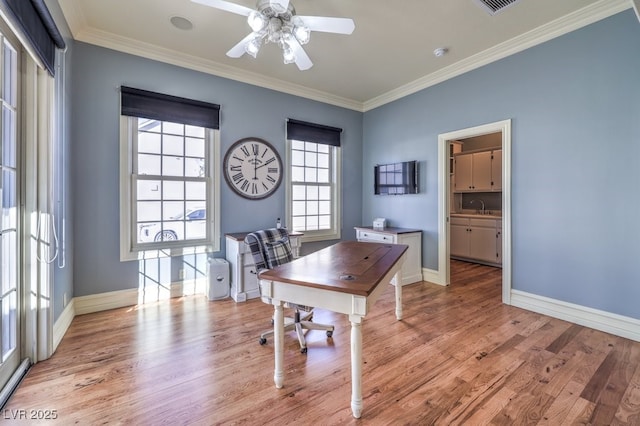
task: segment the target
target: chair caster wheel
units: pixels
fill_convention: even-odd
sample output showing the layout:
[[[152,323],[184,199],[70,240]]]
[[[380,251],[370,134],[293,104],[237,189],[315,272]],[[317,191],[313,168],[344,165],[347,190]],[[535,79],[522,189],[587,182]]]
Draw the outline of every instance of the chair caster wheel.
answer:
[[[305,347],[303,348],[301,348],[300,351],[302,354],[306,354],[307,352],[307,348]]]
[[[333,331],[329,331],[331,330],[327,331],[326,330],[326,335],[328,338],[332,337],[333,333]]]
[[[265,345],[267,343],[267,339],[265,338],[260,338],[259,341],[260,345]]]

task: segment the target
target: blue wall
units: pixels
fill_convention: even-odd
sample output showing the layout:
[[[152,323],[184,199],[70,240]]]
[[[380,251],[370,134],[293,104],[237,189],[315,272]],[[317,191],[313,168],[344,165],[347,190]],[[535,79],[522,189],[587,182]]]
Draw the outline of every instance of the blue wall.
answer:
[[[260,137],[272,143],[284,159],[285,149],[285,122],[288,117],[342,128],[343,191],[342,224],[346,234],[360,223],[362,208],[360,193],[362,185],[362,113],[321,103],[282,93],[78,42],[74,45],[73,66],[73,129],[72,133],[74,192],[74,297],[138,287],[138,262],[119,262],[119,113],[120,105],[119,86],[124,85],[214,103],[221,104],[221,158],[235,140],[250,136]],[[246,200],[233,193],[223,179],[221,185],[221,233],[248,231],[274,226],[277,217],[285,218],[285,186],[281,186],[273,196],[259,201]],[[329,243],[303,245],[303,251],[316,249]],[[224,257],[224,236],[221,242],[222,252],[212,254],[216,257]],[[172,272],[172,279],[178,280],[177,270]]]
[[[368,112],[364,116],[363,185],[363,223],[370,223],[374,217],[387,217],[394,226],[423,229],[423,267],[437,269],[438,248],[437,233],[437,139],[439,134],[512,118],[512,207],[513,289],[640,319],[640,221],[637,213],[640,208],[640,26],[632,9],[612,17]],[[421,161],[421,194],[407,196],[389,197],[373,195],[373,166],[377,163],[414,159]]]

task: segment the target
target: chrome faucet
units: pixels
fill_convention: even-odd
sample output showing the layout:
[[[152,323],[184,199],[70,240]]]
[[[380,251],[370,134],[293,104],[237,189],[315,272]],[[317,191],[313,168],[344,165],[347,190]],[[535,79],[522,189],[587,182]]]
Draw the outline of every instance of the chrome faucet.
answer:
[[[481,210],[480,210],[482,215],[486,214],[485,213],[485,204],[483,200],[481,199],[473,199],[475,200],[471,200],[470,204],[473,204],[475,201],[479,201],[481,204]]]

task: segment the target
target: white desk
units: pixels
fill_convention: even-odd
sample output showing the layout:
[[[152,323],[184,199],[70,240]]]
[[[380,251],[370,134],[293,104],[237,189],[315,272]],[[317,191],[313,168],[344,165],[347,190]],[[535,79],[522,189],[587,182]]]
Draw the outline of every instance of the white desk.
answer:
[[[274,331],[275,363],[274,380],[277,388],[282,388],[284,384],[284,326],[283,303],[288,302],[317,307],[348,315],[351,323],[351,345],[352,389],[351,407],[354,417],[359,418],[362,412],[362,334],[361,325],[364,318],[385,288],[381,283],[390,283],[395,276],[396,282],[403,282],[401,269],[408,246],[404,245],[345,241],[272,269],[263,271],[259,278],[262,295],[268,297],[274,306]],[[398,320],[402,319],[402,285],[395,285],[396,308],[395,313]]]

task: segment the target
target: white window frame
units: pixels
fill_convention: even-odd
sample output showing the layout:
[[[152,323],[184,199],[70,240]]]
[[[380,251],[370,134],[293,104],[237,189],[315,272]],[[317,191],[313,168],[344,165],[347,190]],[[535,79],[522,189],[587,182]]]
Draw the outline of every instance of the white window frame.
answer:
[[[331,228],[323,230],[299,230],[304,234],[301,241],[308,242],[323,241],[341,239],[341,233],[342,224],[341,215],[341,198],[342,192],[341,171],[342,167],[341,154],[341,148],[336,146],[328,145],[330,154],[330,171],[331,183],[330,183],[332,202],[331,209]],[[287,173],[285,174],[286,190],[286,225],[293,231],[298,231],[292,227],[293,185],[305,182],[292,182],[292,159],[293,139],[287,139],[286,148],[286,161]]]
[[[217,165],[220,157],[219,129],[205,129],[206,157],[205,162],[208,173],[206,181],[208,195],[206,200],[208,229],[206,238],[198,240],[184,240],[143,243],[138,243],[135,216],[136,202],[135,198],[137,177],[134,173],[134,158],[136,154],[138,131],[138,117],[121,116],[120,122],[120,261],[138,260],[146,258],[145,252],[161,250],[168,252],[170,256],[179,256],[184,254],[184,249],[200,248],[204,251],[220,251],[220,169]],[[188,250],[191,255],[194,250]]]

